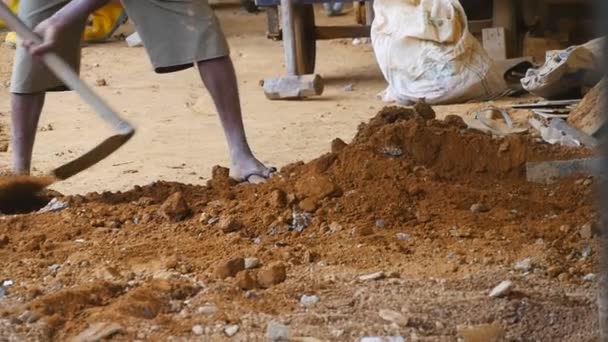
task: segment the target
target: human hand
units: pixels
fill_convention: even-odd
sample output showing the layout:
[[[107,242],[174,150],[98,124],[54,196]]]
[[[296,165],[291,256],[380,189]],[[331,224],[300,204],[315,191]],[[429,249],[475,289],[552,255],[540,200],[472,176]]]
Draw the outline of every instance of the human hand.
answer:
[[[40,37],[40,40],[33,41],[31,40],[24,40],[23,45],[29,52],[32,56],[41,56],[50,51],[55,49],[59,40],[63,30],[63,25],[61,25],[52,17],[43,21],[36,26],[33,32]]]

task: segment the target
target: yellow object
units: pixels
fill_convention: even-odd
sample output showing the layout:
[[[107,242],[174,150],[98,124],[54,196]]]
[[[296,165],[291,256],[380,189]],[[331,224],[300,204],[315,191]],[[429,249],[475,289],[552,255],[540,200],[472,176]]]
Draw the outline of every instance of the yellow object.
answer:
[[[19,1],[17,0],[9,0],[7,4],[5,0],[5,2],[14,13],[18,13],[17,12]],[[5,23],[1,20],[0,21],[0,28],[3,27],[5,27]],[[3,0],[0,0],[1,1]]]
[[[108,40],[119,27],[127,21],[127,17],[125,11],[120,3],[113,3],[111,2],[94,12],[89,18],[89,22],[86,27],[84,33],[84,40],[87,42],[102,42]]]
[[[17,36],[15,32],[10,32],[6,35],[4,43],[7,45],[12,47],[15,48],[17,44]]]

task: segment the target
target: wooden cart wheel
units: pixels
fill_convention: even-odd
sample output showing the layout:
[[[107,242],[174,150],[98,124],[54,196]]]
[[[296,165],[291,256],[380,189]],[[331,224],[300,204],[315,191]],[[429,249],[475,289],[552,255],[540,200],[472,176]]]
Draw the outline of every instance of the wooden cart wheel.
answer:
[[[313,74],[315,69],[316,51],[315,23],[314,14],[314,9],[312,4],[306,4],[302,5],[298,4],[293,4],[293,21],[296,51],[295,50],[296,64],[296,75]]]

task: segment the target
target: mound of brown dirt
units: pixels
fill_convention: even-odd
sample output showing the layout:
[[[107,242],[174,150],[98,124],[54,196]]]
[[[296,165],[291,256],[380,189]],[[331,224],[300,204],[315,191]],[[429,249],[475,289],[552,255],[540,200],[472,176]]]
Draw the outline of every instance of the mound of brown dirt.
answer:
[[[578,157],[591,152],[541,145],[526,135],[498,139],[462,128],[462,123],[453,118],[448,122],[426,120],[414,110],[389,106],[361,128],[350,144],[334,141],[330,152],[308,163],[297,163],[284,167],[278,175],[262,185],[239,185],[229,179],[227,169],[217,167],[206,186],[159,182],[123,193],[106,193],[67,197],[70,208],[61,212],[11,217],[0,221],[0,236],[8,235],[8,242],[0,248],[0,276],[20,284],[10,291],[25,297],[35,288],[37,298],[22,305],[7,306],[5,316],[16,317],[27,308],[41,317],[41,322],[53,322],[49,335],[60,339],[77,334],[89,324],[112,321],[131,327],[120,336],[165,339],[169,336],[190,336],[192,325],[240,324],[240,333],[252,340],[262,338],[268,317],[285,317],[299,335],[348,341],[366,334],[422,334],[426,336],[455,336],[459,324],[499,322],[512,338],[561,339],[584,335],[592,337],[596,328],[590,289],[582,298],[569,299],[559,295],[569,287],[584,284],[582,277],[593,271],[594,259],[580,253],[591,244],[592,233],[585,237],[579,233],[594,217],[588,181],[572,179],[548,187],[526,183],[522,168],[526,161]],[[278,260],[287,265],[287,281],[245,293],[232,278],[220,279],[215,274],[217,264],[226,260],[254,256],[267,266]],[[523,257],[532,258],[536,272],[520,281],[518,295],[497,302],[478,294],[497,284],[498,277],[512,277],[512,265]],[[376,315],[381,307],[392,307],[412,317],[406,327],[387,328]],[[323,294],[316,316],[307,314],[298,303],[300,295],[308,293]],[[179,192],[181,211],[195,214],[168,218],[165,201]],[[384,281],[359,284],[356,276],[383,270]],[[218,306],[218,313],[201,316],[196,306],[211,304]],[[202,330],[209,339],[224,337],[221,329]],[[100,283],[99,296],[91,298],[91,281]],[[470,299],[465,302],[453,301],[453,290]],[[250,269],[251,284],[260,271]],[[549,312],[560,311],[549,324]],[[417,292],[411,299],[401,291]],[[59,313],[64,318],[58,322],[51,318]]]

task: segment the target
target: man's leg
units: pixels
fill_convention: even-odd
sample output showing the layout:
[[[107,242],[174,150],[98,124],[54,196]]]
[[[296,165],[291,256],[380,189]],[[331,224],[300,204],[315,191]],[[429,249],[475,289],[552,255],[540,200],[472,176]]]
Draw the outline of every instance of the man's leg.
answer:
[[[45,99],[45,92],[30,94],[11,94],[11,101],[12,110],[11,117],[12,129],[11,134],[12,158],[13,172],[19,174],[29,174],[31,165],[32,154],[38,123]]]
[[[214,102],[220,117],[229,148],[231,161],[230,175],[233,179],[240,180],[248,180],[246,178],[251,175],[257,175],[267,179],[271,171],[255,158],[248,144],[243,124],[237,81],[234,68],[230,57],[223,57],[197,62],[198,68],[202,80],[209,92]]]
[[[61,81],[54,75],[39,61],[30,56],[23,46],[18,46],[16,51],[10,89],[12,110],[11,117],[12,136],[11,140],[13,171],[19,173],[29,173],[31,164],[32,154],[38,122],[45,100],[46,90],[67,90]],[[33,28],[50,17],[64,6],[70,0],[21,0],[19,4],[19,15],[28,27]],[[66,29],[56,49],[57,53],[75,70],[79,70],[80,60],[80,43],[83,30],[86,23],[86,17]]]

